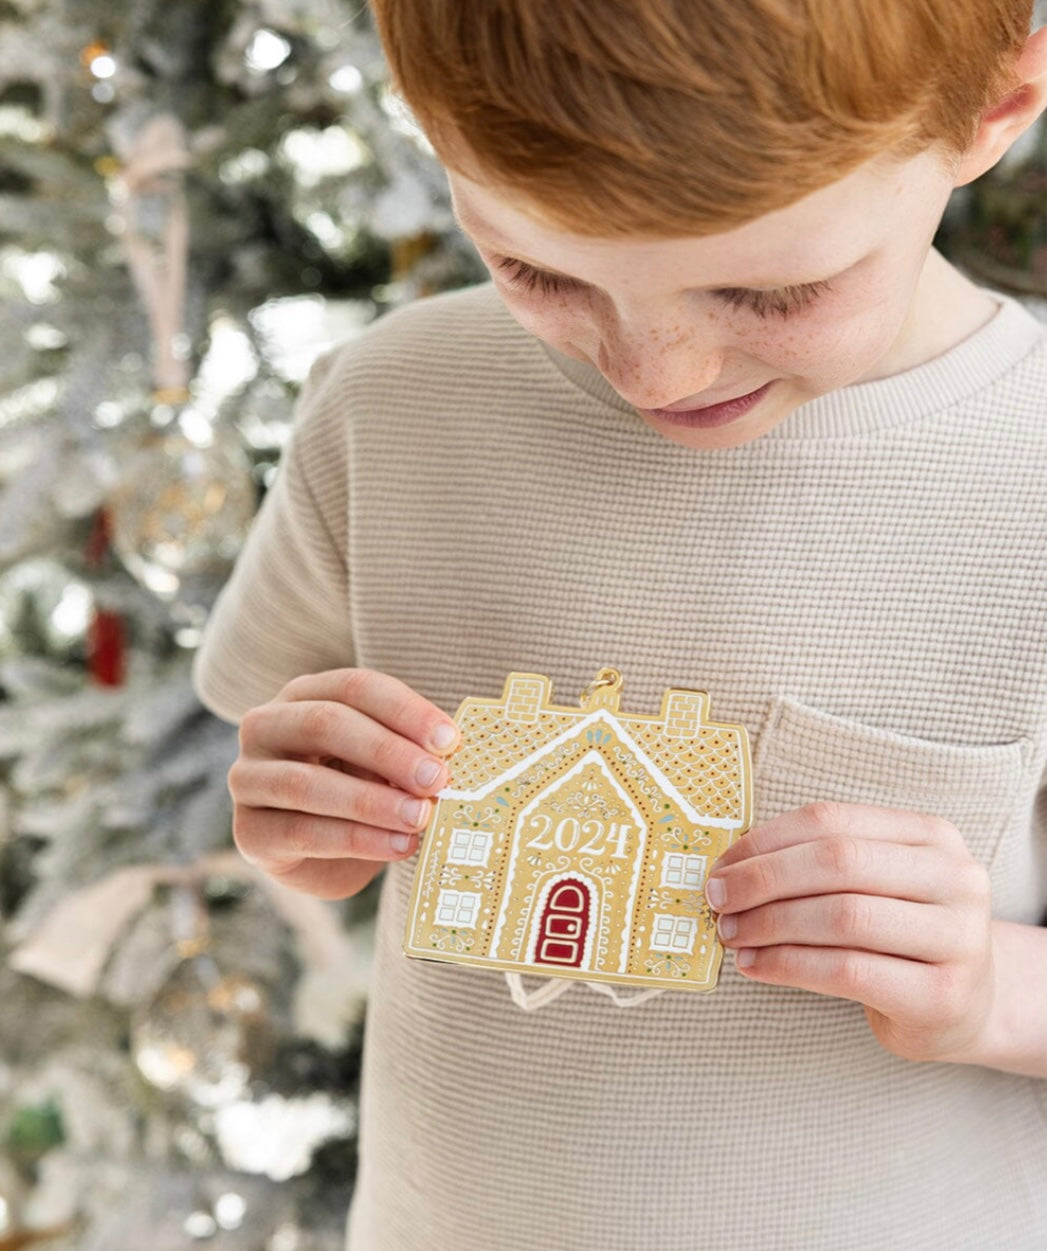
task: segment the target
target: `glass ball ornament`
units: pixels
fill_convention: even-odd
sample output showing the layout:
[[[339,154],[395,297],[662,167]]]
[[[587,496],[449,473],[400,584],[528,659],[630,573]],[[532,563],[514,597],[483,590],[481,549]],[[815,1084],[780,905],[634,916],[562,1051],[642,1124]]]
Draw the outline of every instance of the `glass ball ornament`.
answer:
[[[154,409],[148,423],[136,422],[121,432],[122,447],[117,454],[121,476],[108,501],[113,549],[135,580],[163,600],[191,604],[209,601],[230,570],[256,512],[257,498],[250,460],[234,430],[214,423],[189,404],[176,411],[161,405]]]
[[[274,1040],[268,997],[256,981],[239,974],[221,974],[208,956],[184,960],[154,999],[137,1014],[132,1026],[132,1053],[138,1069],[150,1084],[164,1091],[180,1093],[202,1107],[215,1108],[242,1097],[271,1056]]]
[[[30,654],[68,660],[82,652],[86,644],[93,603],[91,588],[59,562],[48,557],[18,562],[0,577],[0,657],[4,658]]]

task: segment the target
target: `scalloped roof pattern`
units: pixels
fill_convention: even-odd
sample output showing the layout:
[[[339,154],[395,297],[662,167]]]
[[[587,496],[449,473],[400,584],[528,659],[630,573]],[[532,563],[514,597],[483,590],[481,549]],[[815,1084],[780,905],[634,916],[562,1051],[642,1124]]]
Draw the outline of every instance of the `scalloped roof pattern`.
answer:
[[[658,718],[615,713],[611,714],[643,749],[668,779],[702,814],[723,820],[740,820],[745,810],[742,752],[739,732],[726,725],[702,725],[693,739],[666,738],[664,721]],[[448,789],[476,791],[494,781],[505,768],[505,759],[527,757],[571,729],[586,713],[545,707],[531,725],[506,716],[505,708],[488,701],[467,701],[457,719],[462,731],[463,745],[452,759]]]

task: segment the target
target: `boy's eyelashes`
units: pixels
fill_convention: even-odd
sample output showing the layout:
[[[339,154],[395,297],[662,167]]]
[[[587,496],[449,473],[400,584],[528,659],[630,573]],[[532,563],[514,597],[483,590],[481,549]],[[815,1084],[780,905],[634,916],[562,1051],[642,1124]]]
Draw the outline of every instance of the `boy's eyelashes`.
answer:
[[[812,283],[793,286],[775,290],[739,289],[717,289],[711,293],[731,307],[744,307],[762,318],[772,314],[783,318],[807,308],[821,295],[832,290],[830,280],[820,280]],[[583,284],[560,275],[541,270],[515,258],[496,258],[497,267],[508,275],[510,283],[530,292],[538,290],[547,295],[581,288]]]
[[[812,283],[792,286],[778,290],[767,290],[723,289],[712,293],[732,307],[746,307],[762,318],[772,313],[783,318],[795,313],[802,312],[815,303],[820,296],[832,290],[831,280],[821,280]]]

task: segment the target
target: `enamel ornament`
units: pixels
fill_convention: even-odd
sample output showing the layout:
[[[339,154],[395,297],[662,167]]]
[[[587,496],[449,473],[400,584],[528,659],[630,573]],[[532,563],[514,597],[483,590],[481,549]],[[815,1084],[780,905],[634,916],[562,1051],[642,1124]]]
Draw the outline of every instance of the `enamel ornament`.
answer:
[[[518,974],[525,973],[638,987],[706,991],[715,988],[723,953],[703,887],[715,861],[751,824],[751,765],[747,732],[741,725],[709,720],[707,693],[688,689],[668,689],[656,716],[620,712],[622,675],[604,668],[582,694],[578,708],[552,703],[550,678],[532,673],[510,673],[500,699],[465,699],[455,716],[463,741],[450,761],[450,785],[440,792],[419,853],[403,942],[405,955]]]

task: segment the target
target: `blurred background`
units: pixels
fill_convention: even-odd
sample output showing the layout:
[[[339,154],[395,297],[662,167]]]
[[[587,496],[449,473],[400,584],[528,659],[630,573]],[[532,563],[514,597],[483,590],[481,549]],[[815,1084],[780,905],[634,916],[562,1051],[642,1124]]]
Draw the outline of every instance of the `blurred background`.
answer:
[[[330,0],[0,0],[0,912],[0,1251],[45,1244],[59,1251],[181,1251],[204,1243],[222,1251],[333,1251],[340,1248],[355,1167],[356,1091],[377,885],[339,905],[298,897],[254,875],[232,850],[226,776],[237,733],[201,709],[190,688],[190,664],[209,610],[278,465],[300,386],[315,356],[403,302],[487,277],[471,245],[455,230],[444,179],[424,139],[390,89],[365,3]],[[1047,318],[1047,127],[1041,122],[991,174],[954,194],[936,244],[977,281],[1017,295]]]

